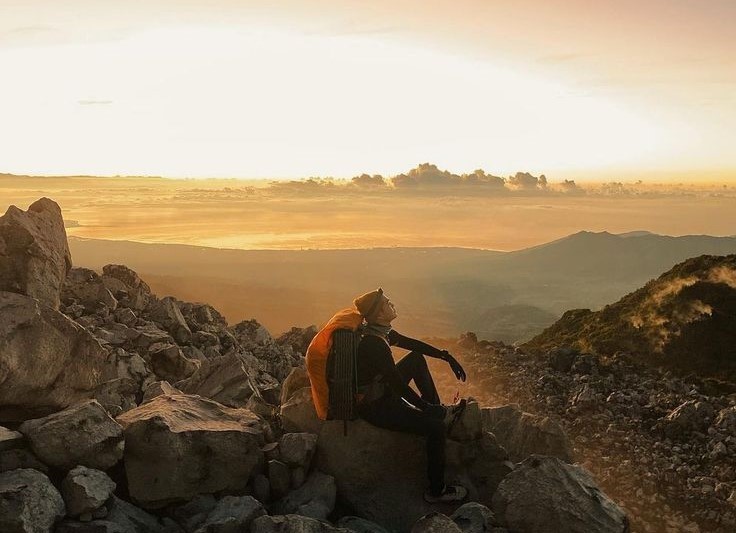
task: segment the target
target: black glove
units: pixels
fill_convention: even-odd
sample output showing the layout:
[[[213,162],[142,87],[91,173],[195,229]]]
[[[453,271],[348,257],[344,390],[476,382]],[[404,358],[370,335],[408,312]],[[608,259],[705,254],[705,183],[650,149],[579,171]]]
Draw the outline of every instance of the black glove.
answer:
[[[460,364],[450,353],[445,350],[444,352],[444,360],[446,360],[450,366],[457,379],[464,382],[466,379],[466,374],[463,368]]]

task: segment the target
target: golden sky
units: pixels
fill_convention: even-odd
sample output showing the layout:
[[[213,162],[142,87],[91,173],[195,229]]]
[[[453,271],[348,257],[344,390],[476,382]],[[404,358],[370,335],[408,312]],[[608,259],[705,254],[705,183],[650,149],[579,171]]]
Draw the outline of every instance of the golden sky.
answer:
[[[39,174],[158,175],[177,177],[349,177],[364,172],[394,175],[427,160],[457,173],[483,168],[500,176],[523,170],[557,179],[736,180],[736,3],[732,0],[557,0],[353,1],[349,0],[211,1],[0,0],[0,172]]]

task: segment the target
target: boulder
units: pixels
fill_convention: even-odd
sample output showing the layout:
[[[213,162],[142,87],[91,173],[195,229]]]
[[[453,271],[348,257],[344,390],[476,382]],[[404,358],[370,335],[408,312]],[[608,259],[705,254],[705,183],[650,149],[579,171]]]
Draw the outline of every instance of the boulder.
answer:
[[[77,302],[84,306],[85,310],[89,313],[94,313],[99,307],[106,307],[114,311],[119,303],[105,285],[101,277],[93,270],[86,268],[76,267],[70,269],[64,281],[61,292],[61,299],[65,305],[70,305]]]
[[[45,464],[66,470],[81,465],[102,470],[106,470],[115,464],[122,458],[124,445],[122,428],[105,410],[96,400],[89,400],[43,418],[25,421],[18,429],[28,440],[33,451]]]
[[[305,387],[310,387],[310,383],[308,375],[306,371],[303,367],[294,367],[283,383],[279,403],[285,405],[297,391]]]
[[[462,533],[462,530],[447,516],[438,512],[434,512],[420,518],[420,519],[416,521],[411,530],[411,533]]]
[[[191,341],[192,333],[183,316],[179,308],[177,300],[173,297],[168,296],[157,301],[150,305],[148,311],[151,319],[168,331],[175,340],[177,344],[187,344]]]
[[[339,527],[344,528],[356,533],[389,533],[387,530],[374,522],[355,516],[343,516],[338,520],[337,525]]]
[[[149,286],[131,269],[123,265],[107,264],[103,268],[102,280],[104,284],[118,301],[121,306],[129,308],[135,311],[140,311],[146,308],[155,298],[152,294]]]
[[[549,366],[555,370],[562,372],[569,372],[572,368],[573,364],[580,352],[576,349],[571,347],[561,347],[551,351],[548,355]]]
[[[242,321],[230,328],[230,330],[240,344],[246,349],[250,349],[257,345],[264,345],[272,343],[273,339],[267,329],[254,319]]]
[[[161,507],[169,503],[188,500],[200,493],[209,493],[225,490],[240,490],[245,487],[253,470],[262,460],[263,429],[258,418],[246,409],[233,409],[197,396],[177,394],[159,396],[119,416],[117,420],[123,426],[126,444],[124,461],[130,494],[135,501],[147,508]]]
[[[719,411],[714,423],[714,427],[735,438],[736,438],[736,406],[730,406],[732,407],[725,408]]]
[[[292,491],[285,497],[274,504],[273,509],[277,514],[296,514],[324,520],[334,509],[336,497],[336,490],[335,479],[331,476],[315,470],[307,479],[301,487]]]
[[[257,518],[252,522],[250,532],[253,533],[351,533],[351,530],[347,529],[334,527],[326,522],[304,516],[289,514],[290,515],[268,516],[268,515]]]
[[[137,399],[140,392],[140,384],[134,380],[129,378],[120,378],[108,381],[98,386],[93,395],[94,399],[98,401],[103,406],[106,411],[114,416],[133,408],[137,406]]]
[[[286,433],[281,438],[279,444],[280,456],[282,461],[292,467],[302,467],[306,470],[308,470],[316,448],[317,440],[317,435],[309,433]]]
[[[7,533],[50,533],[53,523],[65,516],[64,500],[45,474],[32,469],[19,469],[0,473],[0,531]]]
[[[211,511],[215,508],[217,501],[212,494],[201,494],[196,496],[190,501],[182,505],[173,508],[171,513],[175,520],[189,533],[193,532],[204,522]]]
[[[260,502],[250,496],[244,496],[240,497],[232,496],[226,496],[217,502],[216,506],[212,509],[201,526],[197,529],[195,533],[238,533],[242,531],[248,531],[252,521],[258,517],[266,514],[265,510]]]
[[[310,327],[304,328],[293,327],[288,331],[276,338],[275,341],[278,345],[291,347],[294,352],[299,355],[304,356],[309,345],[318,332],[317,326],[312,325]]]
[[[237,354],[233,353],[228,355],[203,361],[197,370],[187,379],[176,384],[184,393],[195,394],[209,398],[230,407],[243,407],[253,392],[253,386],[256,386],[242,360]]]
[[[384,430],[359,419],[348,423],[347,437],[343,433],[343,423],[339,421],[321,421],[317,419],[309,388],[304,388],[294,394],[290,400],[281,407],[281,418],[285,431],[314,433],[318,435],[316,453],[313,462],[314,468],[334,477],[341,502],[360,516],[375,522],[388,529],[408,530],[417,519],[436,508],[422,499],[428,484],[425,442],[424,438],[406,433]],[[460,482],[469,489],[471,499],[490,504],[491,495],[500,481],[510,471],[511,465],[505,460],[506,454],[496,443],[492,435],[486,432],[479,439],[461,442],[447,440],[445,477],[448,483]]]
[[[159,379],[166,380],[170,382],[177,382],[185,379],[192,375],[198,368],[200,363],[195,360],[187,358],[176,344],[154,343],[148,349],[151,367],[154,373]]]
[[[91,334],[71,319],[30,297],[7,292],[0,292],[0,421],[19,421],[49,414],[91,397],[99,384],[117,377],[114,360]]]
[[[66,507],[68,516],[78,516],[85,513],[89,513],[101,507],[109,499],[116,487],[115,483],[102,471],[82,466],[78,466],[68,472],[61,485],[61,491]]]
[[[476,502],[468,502],[459,507],[455,511],[450,517],[460,529],[464,533],[485,533],[491,530],[497,522],[492,511],[486,506]]]
[[[492,501],[492,509],[501,524],[510,530],[532,533],[546,533],[552,531],[563,531],[571,533],[628,533],[629,523],[624,511],[600,490],[587,470],[577,465],[570,465],[554,457],[532,455],[524,461],[500,483]]]
[[[500,445],[504,447],[513,461],[518,462],[523,460],[531,454],[538,454],[556,457],[566,462],[573,462],[572,446],[565,432],[559,424],[547,417],[543,417],[521,411],[518,405],[513,404],[497,407],[488,407],[481,410],[483,425],[484,430],[492,432],[496,437]]]
[[[268,463],[269,487],[270,485],[271,495],[275,498],[280,498],[286,495],[289,491],[291,487],[291,474],[288,465],[278,460],[270,460]]]
[[[33,469],[44,473],[48,473],[48,467],[39,461],[37,457],[30,451],[26,449],[9,449],[11,450],[0,451],[0,473],[18,469]]]
[[[0,426],[0,452],[8,450],[20,448],[23,444],[24,439],[22,434],[19,432],[10,430],[4,427]]]
[[[36,299],[55,310],[59,309],[61,288],[72,263],[60,207],[53,201],[44,197],[31,204],[26,212],[11,205],[0,219],[0,290],[22,294]]]
[[[666,436],[672,438],[681,437],[692,431],[703,431],[712,423],[715,413],[713,406],[707,402],[693,400],[689,400],[681,404],[667,415],[662,422],[663,429]]]
[[[183,392],[173,386],[167,381],[157,381],[152,383],[144,389],[143,394],[142,403],[146,403],[159,396],[164,395],[183,394]]]

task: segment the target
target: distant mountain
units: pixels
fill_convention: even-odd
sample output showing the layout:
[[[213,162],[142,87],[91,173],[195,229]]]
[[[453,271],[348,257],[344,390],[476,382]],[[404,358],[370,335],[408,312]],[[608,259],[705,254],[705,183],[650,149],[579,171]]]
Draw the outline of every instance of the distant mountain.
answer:
[[[221,309],[230,322],[256,317],[272,331],[283,331],[294,325],[306,325],[326,321],[336,309],[349,305],[355,295],[382,285],[391,296],[399,311],[398,327],[411,334],[452,336],[467,330],[483,331],[486,336],[520,341],[531,338],[569,309],[582,307],[597,309],[637,288],[676,263],[696,255],[736,253],[736,238],[701,236],[671,237],[638,232],[621,236],[608,233],[581,232],[544,245],[513,252],[458,248],[387,248],[340,250],[233,250],[195,246],[68,238],[75,265],[100,270],[106,263],[125,263],[145,277],[157,293],[208,302]]]
[[[643,361],[681,371],[694,371],[703,376],[722,377],[736,381],[736,255],[722,256],[704,255],[686,260],[639,289],[597,312],[584,309],[568,311],[561,319],[523,346],[527,349],[537,352],[547,351],[555,347],[568,345],[606,355],[622,351],[634,354]]]

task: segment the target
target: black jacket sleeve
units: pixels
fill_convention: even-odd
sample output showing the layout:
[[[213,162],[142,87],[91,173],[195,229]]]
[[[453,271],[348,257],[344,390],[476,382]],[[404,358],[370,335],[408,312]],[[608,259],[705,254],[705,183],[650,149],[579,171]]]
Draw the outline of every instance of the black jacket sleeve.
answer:
[[[430,404],[422,399],[405,381],[396,367],[389,345],[379,338],[374,336],[368,335],[360,343],[366,343],[366,355],[370,354],[376,370],[380,373],[390,389],[397,395],[403,398],[416,407],[423,410],[427,408]]]
[[[395,330],[391,330],[388,336],[389,344],[395,346],[412,351],[416,351],[425,355],[441,359],[444,359],[444,352],[424,342],[402,335]]]

